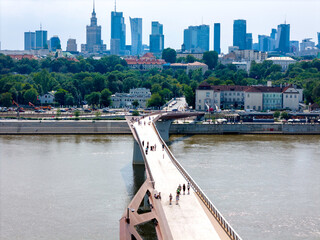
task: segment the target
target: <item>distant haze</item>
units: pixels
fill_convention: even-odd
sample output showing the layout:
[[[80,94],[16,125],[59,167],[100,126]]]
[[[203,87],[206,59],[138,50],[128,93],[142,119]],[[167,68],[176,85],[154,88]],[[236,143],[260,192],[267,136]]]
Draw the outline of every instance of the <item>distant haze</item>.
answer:
[[[286,22],[291,25],[291,40],[301,40],[305,38],[312,38],[317,42],[316,35],[320,30],[320,0],[247,0],[243,1],[237,0],[117,0],[117,10],[124,13],[127,37],[126,43],[131,45],[131,38],[129,17],[143,17],[143,43],[149,45],[149,35],[151,31],[151,21],[158,21],[164,25],[165,47],[180,49],[183,39],[183,30],[191,25],[210,24],[210,49],[213,49],[213,22],[221,22],[221,47],[223,52],[227,52],[227,48],[232,45],[233,33],[233,19],[247,19],[247,32],[252,32],[254,41],[257,42],[258,34],[269,35],[272,28],[276,28],[278,24]],[[43,29],[48,31],[48,39],[54,35],[59,35],[62,47],[65,51],[67,38],[76,38],[79,51],[80,45],[86,41],[86,27],[89,23],[92,11],[92,0],[0,0],[0,33],[1,49],[24,49],[24,32],[38,30],[41,22]],[[110,48],[110,29],[111,13],[114,9],[114,0],[96,0],[96,9],[98,24],[102,26],[102,38],[108,49]]]

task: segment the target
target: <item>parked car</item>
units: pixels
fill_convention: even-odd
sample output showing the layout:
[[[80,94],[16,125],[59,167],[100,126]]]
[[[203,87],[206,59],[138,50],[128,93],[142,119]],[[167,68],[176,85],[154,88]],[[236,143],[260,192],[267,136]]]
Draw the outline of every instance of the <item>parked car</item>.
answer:
[[[84,109],[84,112],[90,113],[93,112],[89,109]]]

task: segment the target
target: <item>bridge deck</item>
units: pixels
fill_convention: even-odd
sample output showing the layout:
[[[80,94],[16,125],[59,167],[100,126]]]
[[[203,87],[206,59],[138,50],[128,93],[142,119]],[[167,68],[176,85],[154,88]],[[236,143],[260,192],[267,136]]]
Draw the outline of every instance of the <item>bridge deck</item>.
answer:
[[[191,187],[189,196],[186,189],[186,195],[181,194],[178,205],[176,205],[176,190],[179,184],[187,186],[187,182],[172,162],[169,155],[166,150],[162,151],[162,145],[154,128],[153,127],[149,118],[141,119],[141,126],[136,122],[134,123],[134,127],[140,138],[141,142],[144,141],[144,150],[146,147],[148,141],[150,146],[156,145],[156,151],[150,151],[150,147],[146,157],[150,170],[155,182],[155,190],[161,193],[162,200],[156,200],[161,202],[170,230],[174,239],[230,239],[225,233],[216,220],[208,213],[203,204],[195,193]],[[169,196],[170,192],[173,196],[172,205],[169,205]]]

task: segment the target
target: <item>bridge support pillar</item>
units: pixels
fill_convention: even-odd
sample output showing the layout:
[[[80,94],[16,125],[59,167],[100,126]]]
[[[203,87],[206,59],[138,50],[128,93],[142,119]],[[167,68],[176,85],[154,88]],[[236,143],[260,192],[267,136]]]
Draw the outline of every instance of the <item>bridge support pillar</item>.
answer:
[[[169,133],[170,127],[173,121],[174,120],[167,120],[163,121],[158,121],[155,123],[159,133],[162,139],[166,142],[170,141],[169,140]]]
[[[144,161],[139,145],[135,139],[134,141],[133,156],[133,165],[144,165]]]

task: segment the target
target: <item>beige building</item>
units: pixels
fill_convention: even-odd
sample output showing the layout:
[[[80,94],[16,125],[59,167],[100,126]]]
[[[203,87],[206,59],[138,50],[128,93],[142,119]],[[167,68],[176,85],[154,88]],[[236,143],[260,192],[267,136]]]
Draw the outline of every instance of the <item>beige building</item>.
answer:
[[[196,62],[192,63],[186,63],[188,64],[180,63],[166,64],[163,66],[165,70],[166,69],[170,69],[177,70],[181,69],[186,71],[188,74],[191,69],[193,71],[201,69],[201,70],[203,74],[208,70],[208,66],[206,64],[199,62]]]
[[[288,86],[284,88],[282,92],[283,94],[283,109],[298,110],[299,110],[299,91],[292,86]]]

